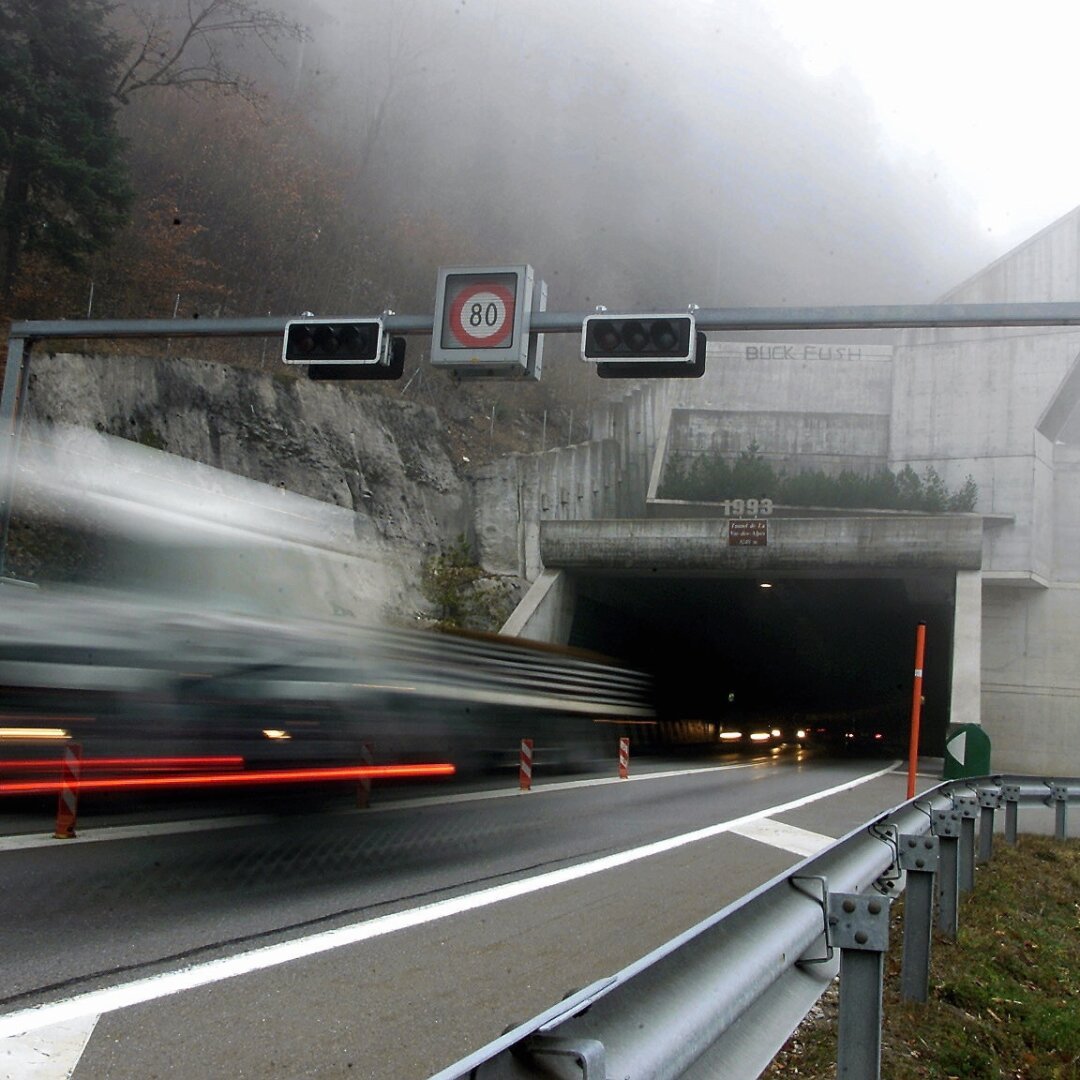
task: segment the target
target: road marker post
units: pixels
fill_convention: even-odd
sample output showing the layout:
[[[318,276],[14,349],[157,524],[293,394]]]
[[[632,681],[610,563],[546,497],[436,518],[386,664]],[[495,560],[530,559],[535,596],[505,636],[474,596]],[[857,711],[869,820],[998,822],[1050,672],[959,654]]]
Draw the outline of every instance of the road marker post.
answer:
[[[357,796],[357,808],[364,809],[369,808],[372,782],[369,777],[363,777],[358,781]],[[374,761],[372,744],[368,742],[362,742],[360,747],[359,758],[362,765],[372,765]]]
[[[78,789],[81,770],[81,746],[77,744],[69,744],[64,747],[64,752],[61,768],[61,784],[59,792],[57,814],[54,838],[61,839],[76,838],[75,828],[78,802]]]
[[[519,788],[523,793],[531,790],[533,754],[533,741],[530,737],[521,740],[519,776]]]
[[[629,779],[629,764],[630,742],[629,737],[619,737],[618,760],[618,769],[620,779]]]
[[[918,764],[924,664],[926,626],[925,622],[920,621],[917,626],[909,746],[908,780],[907,785],[907,799],[912,799],[915,795],[917,768]]]

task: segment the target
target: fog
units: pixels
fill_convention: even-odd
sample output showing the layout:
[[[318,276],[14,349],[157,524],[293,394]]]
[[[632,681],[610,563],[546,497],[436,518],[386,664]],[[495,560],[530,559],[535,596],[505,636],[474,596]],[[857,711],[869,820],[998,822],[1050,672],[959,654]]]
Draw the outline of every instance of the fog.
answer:
[[[745,0],[684,3],[669,12],[635,0],[531,3],[494,0],[415,0],[408,2],[297,2],[288,12],[310,27],[311,39],[287,54],[277,82],[350,159],[364,164],[374,235],[405,214],[425,224],[425,251],[397,243],[402,266],[433,285],[435,267],[423,265],[446,229],[442,262],[532,263],[549,283],[552,310],[574,310],[600,302],[615,306],[772,305],[930,301],[995,255],[976,229],[973,207],[949,184],[934,161],[901,159],[888,150],[863,92],[847,75],[812,76],[755,3]],[[407,298],[424,306],[422,290]]]

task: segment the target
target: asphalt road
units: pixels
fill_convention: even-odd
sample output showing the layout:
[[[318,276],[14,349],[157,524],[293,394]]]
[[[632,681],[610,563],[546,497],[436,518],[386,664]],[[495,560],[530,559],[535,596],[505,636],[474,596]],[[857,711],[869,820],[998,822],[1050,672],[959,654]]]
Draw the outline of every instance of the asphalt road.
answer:
[[[874,777],[888,762],[823,760],[792,751],[760,759],[639,766],[630,781],[580,777],[518,794],[504,781],[466,792],[449,785],[416,798],[399,791],[362,811],[331,803],[312,813],[246,814],[228,821],[84,822],[77,840],[59,842],[29,831],[0,843],[0,1076],[31,1080],[178,1077],[426,1077],[562,998],[566,992],[616,971],[904,797],[905,777],[900,771]]]

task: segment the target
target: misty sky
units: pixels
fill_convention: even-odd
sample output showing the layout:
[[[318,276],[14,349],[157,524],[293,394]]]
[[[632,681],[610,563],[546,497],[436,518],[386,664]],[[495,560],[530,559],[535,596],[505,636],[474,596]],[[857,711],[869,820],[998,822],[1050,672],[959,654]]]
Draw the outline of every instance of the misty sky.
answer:
[[[1048,37],[1038,2],[1023,9],[995,3],[869,3],[864,0],[687,0],[671,8],[631,0],[296,0],[295,11],[314,33],[296,67],[295,89],[324,130],[365,158],[383,193],[381,215],[426,214],[468,248],[461,262],[532,263],[549,283],[554,310],[588,305],[885,303],[930,301],[1072,206],[1070,162],[1046,146],[1047,93],[1069,75],[1051,41],[1047,60],[1033,55],[1036,42]],[[1013,40],[1032,67],[1005,50]],[[1017,99],[1006,109],[1004,87]]]
[[[806,70],[824,79],[847,70],[868,95],[887,139],[886,153],[919,154],[936,160],[949,181],[969,193],[982,228],[995,235],[995,246],[1014,245],[1080,203],[1080,147],[1066,134],[1075,123],[1075,44],[1080,34],[1080,6],[1068,0],[1036,0],[1021,5],[1009,0],[908,0],[903,4],[844,0],[761,0],[783,35],[798,49]]]

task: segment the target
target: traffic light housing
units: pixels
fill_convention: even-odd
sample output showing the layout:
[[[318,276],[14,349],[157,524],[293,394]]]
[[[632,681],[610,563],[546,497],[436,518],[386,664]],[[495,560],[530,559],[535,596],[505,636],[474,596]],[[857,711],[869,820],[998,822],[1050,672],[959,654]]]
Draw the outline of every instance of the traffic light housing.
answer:
[[[290,321],[286,324],[282,358],[286,364],[307,364],[309,378],[316,381],[373,380],[390,380],[400,378],[403,371],[405,346],[404,338],[391,338],[385,334],[382,319],[304,318]]]
[[[604,312],[585,317],[582,330],[581,353],[583,360],[597,364],[598,374],[604,378],[682,378],[699,377],[704,374],[705,356],[705,336],[697,331],[693,314],[661,314],[610,316]]]
[[[374,364],[325,363],[311,364],[308,368],[308,378],[313,381],[352,381],[399,380],[403,375],[406,350],[406,343],[403,337],[388,337],[387,362]]]

